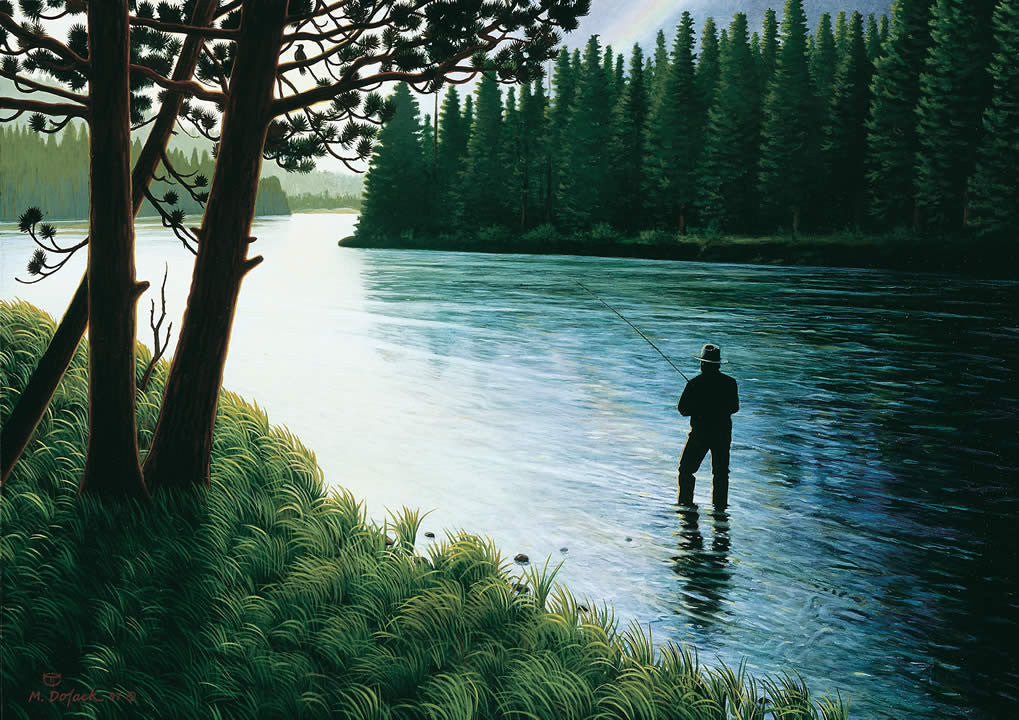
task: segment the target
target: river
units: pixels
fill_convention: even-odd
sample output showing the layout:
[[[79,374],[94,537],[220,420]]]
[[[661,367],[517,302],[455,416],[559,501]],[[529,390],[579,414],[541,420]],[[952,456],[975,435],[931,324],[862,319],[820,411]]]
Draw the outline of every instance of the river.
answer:
[[[634,618],[656,638],[691,642],[705,664],[745,662],[754,674],[797,670],[813,691],[841,693],[857,718],[1003,718],[1019,713],[1017,471],[1019,456],[1019,283],[888,272],[613,259],[338,249],[335,240],[351,233],[356,215],[300,215],[256,221],[254,250],[267,258],[243,283],[224,384],[264,408],[315,451],[329,483],[350,489],[378,520],[405,505],[431,511],[421,531],[463,528],[491,536],[509,557],[523,551],[536,563],[565,561],[558,578],[578,595],[611,602],[622,625]],[[708,462],[697,475],[697,513],[677,513],[675,468],[687,428],[674,406],[685,382],[649,345],[577,284],[579,280],[637,325],[689,376],[698,370],[693,356],[706,341],[719,344],[740,387],[742,409],[734,419],[730,507],[724,514],[711,511]],[[59,317],[81,275],[84,256],[40,285],[18,285],[31,245],[9,225],[0,230],[0,298],[23,297]],[[158,286],[168,260],[167,313],[177,329],[190,279],[191,256],[161,228],[141,222],[137,240],[139,276]],[[139,336],[150,345],[148,294],[142,299]],[[75,225],[60,224],[59,240],[77,238]]]

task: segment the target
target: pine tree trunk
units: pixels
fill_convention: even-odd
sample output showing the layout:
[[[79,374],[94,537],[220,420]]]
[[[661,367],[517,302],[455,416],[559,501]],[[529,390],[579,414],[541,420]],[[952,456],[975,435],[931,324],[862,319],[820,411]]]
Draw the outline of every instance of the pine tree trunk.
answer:
[[[185,487],[199,483],[209,484],[209,468],[214,424],[232,324],[241,283],[246,273],[261,261],[261,257],[247,259],[250,228],[253,220],[263,148],[271,115],[274,79],[286,16],[286,3],[278,0],[252,0],[246,3],[224,117],[217,163],[199,240],[199,247],[188,302],[153,441],[144,466],[146,481],[152,488]]]
[[[43,416],[60,381],[73,358],[76,349],[86,330],[88,318],[88,276],[86,272],[82,279],[50,342],[0,433],[0,486],[5,482],[24,451]],[[164,102],[135,164],[131,179],[133,214],[137,214],[145,197],[144,192],[149,185],[169,140],[181,105],[181,98],[170,95]],[[193,75],[202,46],[201,38],[189,37],[184,44],[173,75],[173,80],[187,80]],[[192,17],[192,24],[203,26],[210,24],[218,5],[218,0],[200,0]]]
[[[797,206],[792,209],[792,227],[793,237],[796,237],[798,235],[800,222],[800,208]]]
[[[687,231],[687,227],[686,220],[687,220],[686,213],[687,203],[682,203],[680,207],[679,227],[681,235],[686,235]]]
[[[148,284],[135,282],[133,213],[131,208],[130,145],[130,117],[128,79],[129,45],[128,0],[109,0],[88,5],[90,73],[103,81],[90,83],[90,200],[88,262],[89,369],[89,436],[84,472],[79,492],[91,492],[106,496],[147,496],[138,457],[135,402],[136,386],[135,363],[136,303]]]

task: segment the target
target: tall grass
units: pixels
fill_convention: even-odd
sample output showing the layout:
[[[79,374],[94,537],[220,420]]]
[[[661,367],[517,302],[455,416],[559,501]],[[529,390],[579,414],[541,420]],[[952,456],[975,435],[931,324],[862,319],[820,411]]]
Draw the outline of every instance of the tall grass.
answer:
[[[285,429],[271,426],[264,412],[227,391],[222,394],[214,439],[211,488],[158,494],[150,505],[129,501],[105,504],[76,495],[87,437],[86,350],[80,348],[33,441],[0,498],[0,564],[3,595],[0,652],[5,718],[322,718],[464,720],[471,718],[564,720],[574,718],[845,718],[842,700],[811,701],[802,684],[790,677],[755,683],[743,670],[702,670],[690,648],[668,645],[658,651],[638,625],[619,633],[611,607],[578,602],[546,566],[511,579],[508,562],[490,540],[463,532],[450,533],[423,558],[413,547],[422,516],[405,508],[392,519],[393,540],[367,520],[364,505],[342,489],[327,493],[313,454]],[[0,302],[0,421],[5,419],[54,329],[51,319],[27,304]],[[48,672],[63,674],[62,690],[134,693],[132,702],[29,703],[32,690],[50,691],[40,680]],[[144,454],[150,443],[167,368],[162,362],[138,400],[139,443]],[[148,360],[147,350],[139,348],[139,375]]]

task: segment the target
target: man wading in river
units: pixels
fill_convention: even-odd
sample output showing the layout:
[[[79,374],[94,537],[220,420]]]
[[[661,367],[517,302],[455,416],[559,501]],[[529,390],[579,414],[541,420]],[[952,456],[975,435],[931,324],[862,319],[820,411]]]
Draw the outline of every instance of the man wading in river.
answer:
[[[721,358],[720,349],[717,345],[705,344],[700,355],[701,373],[688,382],[678,403],[678,411],[682,416],[691,418],[691,429],[679,463],[678,474],[679,495],[678,500],[679,505],[692,505],[696,473],[707,453],[711,451],[712,485],[712,502],[717,510],[727,506],[729,479],[729,465],[732,425],[731,416],[740,408],[736,380],[720,372]]]

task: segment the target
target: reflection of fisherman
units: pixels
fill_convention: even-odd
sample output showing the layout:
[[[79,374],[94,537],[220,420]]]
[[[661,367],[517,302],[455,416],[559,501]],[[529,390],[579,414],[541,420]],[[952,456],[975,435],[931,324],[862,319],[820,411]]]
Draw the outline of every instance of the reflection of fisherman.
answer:
[[[719,509],[727,506],[729,478],[729,464],[732,422],[731,415],[739,410],[737,384],[734,379],[720,372],[721,356],[719,346],[708,344],[703,346],[700,356],[701,373],[688,382],[678,403],[679,414],[691,417],[691,430],[681,456],[678,471],[679,496],[678,503],[682,505],[693,504],[695,475],[706,455],[710,450],[713,480],[712,491],[712,504]]]
[[[729,557],[731,544],[730,537],[729,515],[725,511],[716,509],[710,515],[713,533],[710,549],[705,548],[705,541],[699,526],[698,510],[692,506],[679,511],[681,525],[678,535],[678,552],[673,558],[673,571],[683,579],[683,589],[680,602],[693,623],[704,626],[710,624],[715,616],[720,612],[732,574]]]

